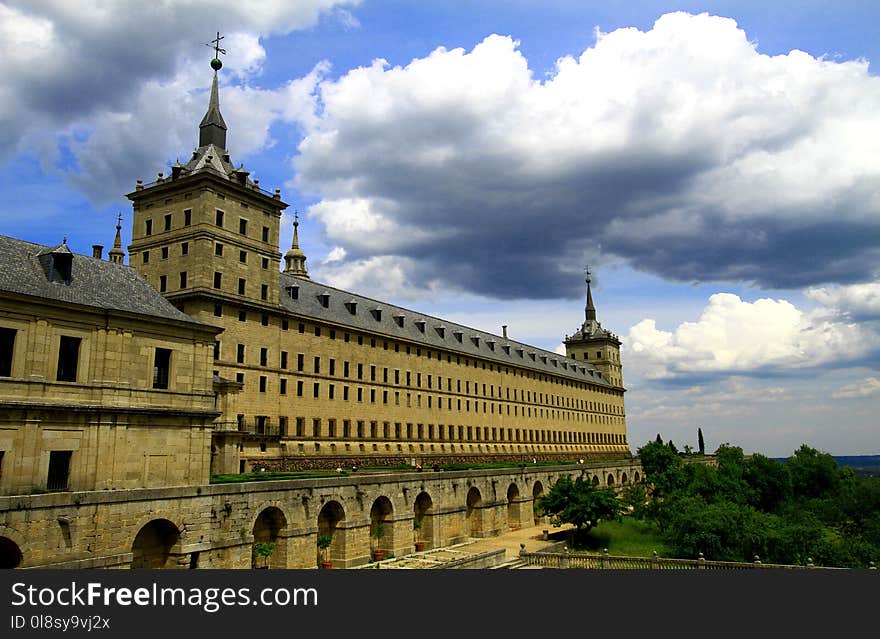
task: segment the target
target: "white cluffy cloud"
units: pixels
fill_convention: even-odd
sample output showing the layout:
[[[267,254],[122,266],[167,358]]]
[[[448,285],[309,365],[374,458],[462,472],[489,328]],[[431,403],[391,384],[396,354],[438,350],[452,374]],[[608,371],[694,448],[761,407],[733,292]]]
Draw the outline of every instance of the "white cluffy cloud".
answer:
[[[639,269],[677,280],[748,281],[775,288],[797,288],[827,282],[852,282],[873,279],[880,256],[880,225],[880,166],[876,161],[880,131],[880,79],[869,74],[867,61],[832,61],[795,50],[786,55],[765,56],[732,19],[675,12],[661,17],[648,32],[632,28],[599,34],[595,44],[579,54],[561,58],[551,74],[536,78],[513,37],[492,34],[470,50],[440,48],[402,67],[381,61],[320,82],[320,97],[294,163],[297,186],[322,200],[313,213],[325,226],[329,241],[345,246],[352,261],[383,255],[420,259],[449,284],[498,298],[548,298],[573,295],[579,284],[565,269],[598,246]],[[352,232],[353,216],[372,229],[380,219],[385,234]]]
[[[865,358],[880,349],[880,337],[867,327],[841,320],[839,316],[826,310],[804,312],[785,300],[761,299],[749,303],[730,293],[718,293],[711,296],[699,319],[694,322],[684,322],[672,331],[659,330],[653,319],[644,319],[631,328],[626,343],[628,367],[637,375],[652,379],[691,379],[718,375],[784,373],[818,367],[846,364]]]
[[[308,121],[311,99],[303,97],[301,89],[315,78],[298,78],[268,92],[248,88],[248,80],[260,74],[266,53],[259,38],[311,27],[323,13],[354,27],[353,15],[333,8],[357,5],[360,0],[307,0],[295,3],[260,0],[254,2],[182,0],[176,2],[142,3],[133,11],[130,3],[93,0],[0,0],[0,53],[4,78],[0,91],[0,160],[37,148],[46,167],[55,166],[69,149],[74,161],[63,168],[94,200],[105,200],[127,190],[131,182],[149,166],[161,167],[172,154],[187,150],[193,142],[192,128],[205,109],[204,91],[210,86],[211,77],[207,62],[211,53],[203,44],[214,37],[214,24],[224,33],[224,80],[238,81],[240,97],[232,91],[224,92],[223,108],[232,130],[239,155],[265,146],[271,121],[293,118]],[[243,109],[248,117],[235,117]]]
[[[836,392],[832,393],[832,397],[840,399],[848,399],[872,397],[880,395],[880,379],[872,376],[861,381],[849,384],[842,387]]]
[[[874,282],[845,286],[808,288],[804,293],[807,297],[827,307],[834,307],[855,318],[868,319],[880,319],[880,282]]]

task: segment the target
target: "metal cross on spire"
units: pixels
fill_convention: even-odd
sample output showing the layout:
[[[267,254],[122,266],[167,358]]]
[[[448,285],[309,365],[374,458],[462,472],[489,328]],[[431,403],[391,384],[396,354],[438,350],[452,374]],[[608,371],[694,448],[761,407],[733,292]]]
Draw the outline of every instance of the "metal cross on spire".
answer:
[[[117,217],[117,228],[121,228],[121,226],[122,216],[120,212]]]
[[[218,30],[216,38],[209,43],[206,43],[206,46],[213,47],[215,51],[215,58],[219,60],[219,54],[227,54],[226,50],[219,46],[221,40],[225,37],[221,36]]]

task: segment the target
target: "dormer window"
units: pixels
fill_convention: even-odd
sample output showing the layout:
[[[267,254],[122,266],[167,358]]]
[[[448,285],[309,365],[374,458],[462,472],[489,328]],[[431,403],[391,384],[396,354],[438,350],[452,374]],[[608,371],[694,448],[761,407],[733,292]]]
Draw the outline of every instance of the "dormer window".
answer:
[[[357,302],[353,300],[348,301],[345,304],[346,309],[353,315],[356,315],[357,311]]]
[[[518,348],[514,350],[520,358],[524,357],[524,349]]]
[[[496,342],[493,340],[487,340],[486,343],[490,350],[493,351],[495,350],[495,346]]]
[[[374,308],[371,312],[372,315],[376,321],[381,321],[382,315],[382,310],[379,308]]]
[[[419,331],[423,333],[425,332],[426,321],[422,320],[415,320],[414,323]]]
[[[299,286],[293,285],[285,287],[291,300],[298,300],[299,294]]]
[[[458,342],[462,342],[463,332],[461,331],[453,331],[453,334]]]
[[[330,294],[325,292],[318,295],[319,302],[320,302],[322,307],[329,308]]]
[[[443,326],[437,326],[439,327],[435,327],[435,331],[436,331],[440,338],[445,339],[445,334],[446,328]]]
[[[510,355],[510,346],[506,344],[502,346],[502,348],[507,355]]]
[[[480,338],[477,336],[472,336],[471,339],[472,343],[478,348],[480,343]]]
[[[397,314],[399,315],[394,315],[394,320],[396,324],[400,327],[403,327],[405,318],[405,316],[401,314]]]

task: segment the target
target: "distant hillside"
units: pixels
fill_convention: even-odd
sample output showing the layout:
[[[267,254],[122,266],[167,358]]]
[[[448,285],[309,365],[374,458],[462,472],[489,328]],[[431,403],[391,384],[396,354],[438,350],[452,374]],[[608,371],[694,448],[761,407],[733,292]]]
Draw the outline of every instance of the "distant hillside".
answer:
[[[834,456],[840,465],[852,468],[857,477],[880,477],[880,455],[862,455],[860,456]]]
[[[859,455],[855,456],[834,456],[834,458],[840,465],[852,468],[857,477],[880,477],[880,455]],[[781,461],[785,461],[789,458],[776,458]]]

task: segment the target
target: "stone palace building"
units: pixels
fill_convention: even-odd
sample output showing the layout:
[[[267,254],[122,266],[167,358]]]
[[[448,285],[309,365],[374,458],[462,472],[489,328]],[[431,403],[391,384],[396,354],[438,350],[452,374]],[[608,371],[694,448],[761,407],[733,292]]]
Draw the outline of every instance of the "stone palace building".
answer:
[[[417,520],[429,546],[497,532],[531,519],[531,504],[555,474],[534,469],[460,474],[462,495],[448,484],[452,472],[372,480],[380,493],[364,508],[365,475],[299,482],[211,485],[211,475],[360,466],[418,466],[475,461],[610,461],[609,471],[592,473],[603,485],[637,480],[627,440],[619,339],[598,324],[588,273],[584,323],[565,340],[566,357],[513,340],[506,333],[496,335],[319,283],[309,276],[295,217],[292,247],[282,255],[278,244],[284,203],[278,190],[268,192],[226,151],[226,124],[221,116],[216,61],[208,109],[199,126],[199,144],[189,160],[128,193],[134,215],[126,265],[119,222],[108,258],[97,244],[91,256],[72,254],[66,243],[44,246],[0,235],[0,566],[250,567],[254,542],[270,540],[280,547],[271,560],[276,567],[314,567],[314,537],[322,531],[335,537],[329,553],[343,566],[366,562],[370,530],[383,521],[390,530],[387,550],[405,554],[412,544],[405,531]]]

